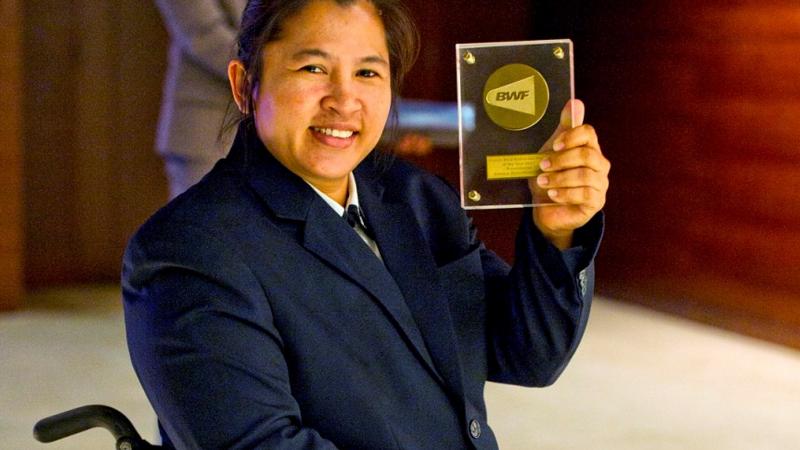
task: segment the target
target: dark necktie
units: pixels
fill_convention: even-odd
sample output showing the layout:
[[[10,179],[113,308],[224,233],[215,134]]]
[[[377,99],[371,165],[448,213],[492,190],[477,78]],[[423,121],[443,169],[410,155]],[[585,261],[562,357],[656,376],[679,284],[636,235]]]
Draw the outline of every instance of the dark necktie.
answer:
[[[369,238],[374,240],[374,237],[371,231],[367,228],[366,224],[363,219],[360,208],[354,204],[350,204],[347,208],[343,214],[343,216],[347,221],[350,226],[354,228],[357,226],[359,226]]]

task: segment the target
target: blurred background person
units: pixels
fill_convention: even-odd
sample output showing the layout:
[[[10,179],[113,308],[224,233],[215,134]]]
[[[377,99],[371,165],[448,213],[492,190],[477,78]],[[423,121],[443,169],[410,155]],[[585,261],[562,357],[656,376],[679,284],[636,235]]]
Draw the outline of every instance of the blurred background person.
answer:
[[[155,0],[156,5],[160,12],[171,39],[168,55],[168,67],[164,82],[163,95],[156,139],[156,149],[164,161],[165,170],[168,180],[170,198],[174,198],[203,177],[219,159],[226,155],[232,141],[231,133],[220,133],[226,112],[230,102],[230,93],[227,77],[227,64],[235,54],[234,47],[238,26],[247,0]]]

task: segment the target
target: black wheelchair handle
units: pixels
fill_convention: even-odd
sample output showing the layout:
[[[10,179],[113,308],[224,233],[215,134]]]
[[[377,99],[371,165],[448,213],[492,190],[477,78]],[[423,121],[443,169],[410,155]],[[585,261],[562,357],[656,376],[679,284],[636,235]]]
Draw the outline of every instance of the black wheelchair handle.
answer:
[[[128,418],[116,409],[103,405],[87,405],[57,414],[40,420],[34,425],[33,432],[35,438],[40,442],[49,443],[95,427],[105,428],[112,434],[117,441],[117,448],[129,450],[159,448],[151,446],[142,439]]]

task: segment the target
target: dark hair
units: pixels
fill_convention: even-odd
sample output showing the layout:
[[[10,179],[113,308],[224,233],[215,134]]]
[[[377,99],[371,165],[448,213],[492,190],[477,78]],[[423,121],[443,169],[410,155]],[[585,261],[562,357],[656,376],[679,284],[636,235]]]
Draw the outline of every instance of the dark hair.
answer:
[[[298,13],[313,0],[249,0],[243,14],[241,25],[237,40],[238,56],[246,71],[246,87],[243,93],[244,105],[247,112],[231,118],[226,128],[231,127],[241,122],[252,122],[253,101],[252,92],[254,87],[258,85],[261,75],[264,48],[268,43],[279,39],[282,27],[286,20]],[[403,79],[415,61],[419,51],[419,34],[409,12],[400,0],[366,0],[375,7],[383,23],[385,30],[391,74],[391,87],[393,104],[399,94]],[[394,128],[397,120],[395,109],[392,107],[389,128]],[[357,0],[334,0],[338,5],[347,6],[354,4]]]

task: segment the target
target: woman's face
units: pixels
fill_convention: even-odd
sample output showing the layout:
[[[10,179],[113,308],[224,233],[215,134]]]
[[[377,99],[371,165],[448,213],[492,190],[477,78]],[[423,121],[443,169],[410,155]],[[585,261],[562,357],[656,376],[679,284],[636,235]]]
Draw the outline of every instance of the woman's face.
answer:
[[[332,0],[312,0],[305,8],[284,23],[278,39],[267,44],[264,50],[261,80],[254,94],[254,114],[258,135],[272,154],[286,167],[322,191],[336,198],[335,193],[346,192],[349,173],[371,152],[380,138],[388,117],[391,101],[390,67],[384,27],[372,4],[364,0],[359,0],[347,6],[339,6]]]

